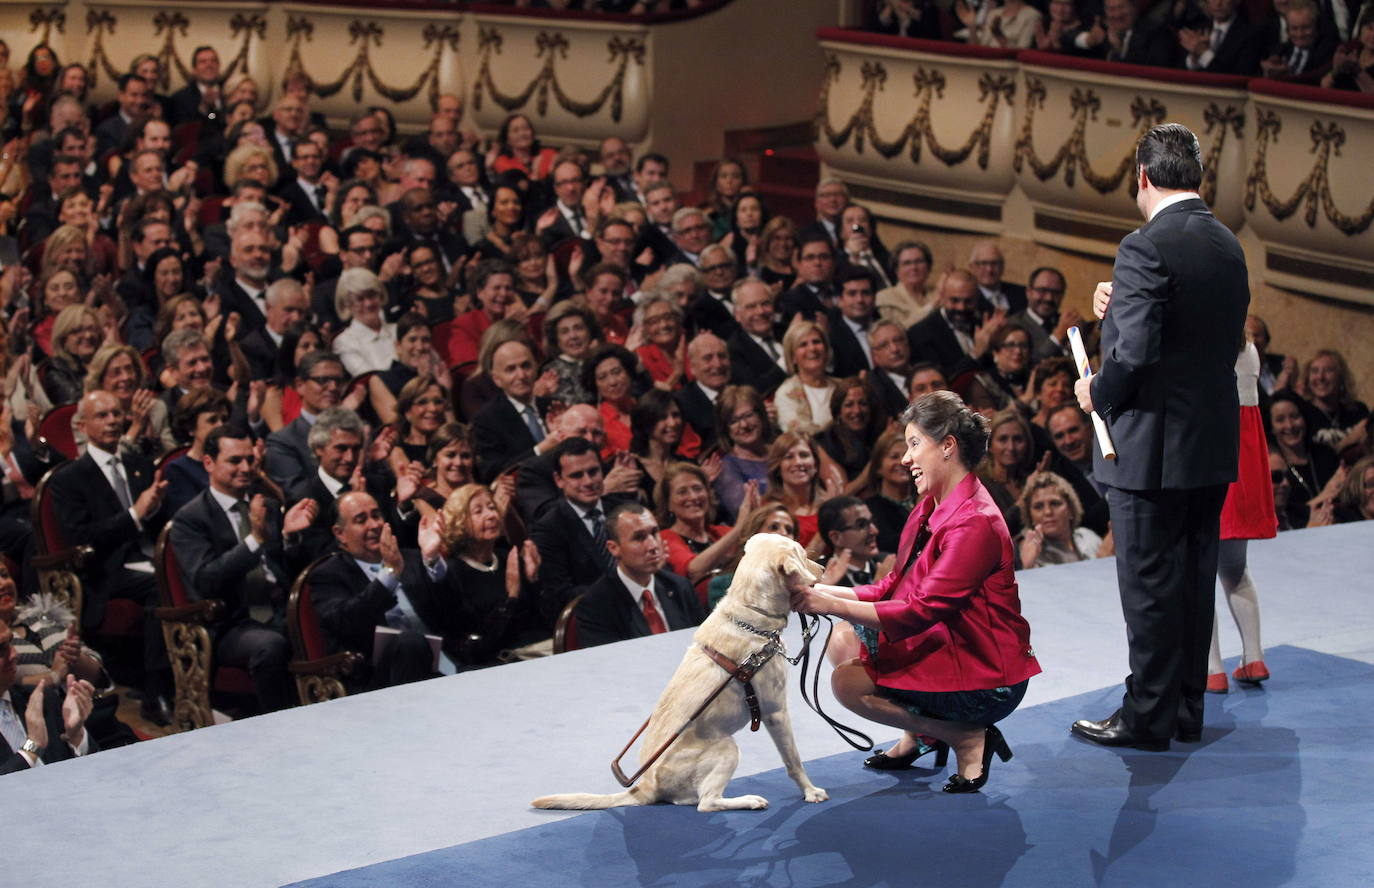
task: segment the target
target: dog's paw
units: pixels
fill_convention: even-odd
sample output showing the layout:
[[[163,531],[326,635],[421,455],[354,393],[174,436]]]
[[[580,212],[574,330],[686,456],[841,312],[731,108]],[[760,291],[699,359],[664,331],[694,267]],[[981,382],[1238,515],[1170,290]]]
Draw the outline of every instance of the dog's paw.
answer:
[[[748,810],[763,810],[768,808],[769,804],[768,800],[760,796],[754,795],[746,795],[737,797],[736,801],[739,802],[741,807]]]
[[[804,800],[809,803],[816,803],[828,800],[829,796],[827,791],[818,787],[812,786],[804,789]]]

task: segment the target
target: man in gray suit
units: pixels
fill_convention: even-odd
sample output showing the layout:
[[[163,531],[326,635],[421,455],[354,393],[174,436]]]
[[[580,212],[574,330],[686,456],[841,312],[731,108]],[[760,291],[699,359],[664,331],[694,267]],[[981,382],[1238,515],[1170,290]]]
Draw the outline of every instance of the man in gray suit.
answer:
[[[1147,223],[1121,241],[1111,282],[1099,284],[1093,307],[1102,320],[1101,369],[1091,380],[1080,380],[1074,388],[1083,410],[1096,410],[1108,424],[1119,457],[1110,462],[1095,448],[1094,476],[1105,485],[1115,537],[1120,595],[1128,631],[1130,671],[1121,708],[1103,721],[1079,720],[1071,732],[1096,744],[1165,750],[1173,739],[1197,743],[1201,734],[1206,667],[1212,627],[1220,513],[1228,485],[1236,477],[1239,425],[1234,366],[1249,302],[1248,276],[1244,254],[1234,235],[1214,217],[1197,193],[1203,175],[1200,145],[1192,132],[1178,124],[1161,124],[1144,135],[1137,146],[1138,206]]]
[[[298,499],[318,468],[318,462],[308,442],[310,428],[321,411],[339,405],[348,381],[348,376],[339,357],[331,352],[321,350],[307,354],[300,362],[296,371],[296,388],[301,397],[302,407],[300,416],[267,437],[265,467],[267,475],[283,489],[289,499]]]

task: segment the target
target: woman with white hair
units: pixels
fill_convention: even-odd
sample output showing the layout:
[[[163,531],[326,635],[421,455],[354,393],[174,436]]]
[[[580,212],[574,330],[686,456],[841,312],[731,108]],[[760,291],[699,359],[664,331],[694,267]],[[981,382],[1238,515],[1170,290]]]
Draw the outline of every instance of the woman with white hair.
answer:
[[[339,356],[350,375],[355,377],[365,373],[388,370],[396,356],[395,345],[396,341],[395,324],[384,323],[385,288],[373,272],[364,268],[352,268],[344,271],[339,278],[335,294],[336,310],[341,318],[351,318],[349,325],[333,340],[333,349]]]

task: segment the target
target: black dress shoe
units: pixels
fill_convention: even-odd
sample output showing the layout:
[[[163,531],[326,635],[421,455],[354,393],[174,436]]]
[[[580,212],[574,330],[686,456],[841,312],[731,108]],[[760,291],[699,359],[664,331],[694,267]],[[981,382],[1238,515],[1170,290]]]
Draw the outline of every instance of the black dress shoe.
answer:
[[[933,750],[937,753],[935,763],[936,767],[944,767],[948,761],[949,749],[947,744],[942,741],[936,741],[935,745],[931,746],[920,741],[908,754],[897,756],[891,756],[880,750],[864,760],[865,767],[877,770],[890,771],[911,769],[916,759]]]
[[[144,720],[160,726],[166,726],[171,724],[173,716],[173,708],[166,696],[159,694],[149,694],[145,693],[144,698],[140,705],[140,715]]]
[[[1174,739],[1179,742],[1191,744],[1201,742],[1201,731],[1188,731],[1180,729],[1175,732]]]
[[[1138,737],[1127,729],[1122,722],[1120,710],[1116,710],[1108,719],[1102,721],[1078,720],[1071,725],[1071,731],[1074,735],[1099,745],[1111,747],[1129,747],[1150,751],[1168,751],[1170,744],[1169,740],[1157,740]]]

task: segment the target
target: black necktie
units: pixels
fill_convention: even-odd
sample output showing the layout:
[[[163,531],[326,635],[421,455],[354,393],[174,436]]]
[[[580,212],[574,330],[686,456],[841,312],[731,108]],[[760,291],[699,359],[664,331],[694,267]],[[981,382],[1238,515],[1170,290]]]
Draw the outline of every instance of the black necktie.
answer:
[[[603,514],[599,507],[594,507],[587,513],[587,517],[592,523],[594,542],[606,568],[608,574],[616,570],[616,562],[607,549],[607,538],[605,530],[605,523]]]

